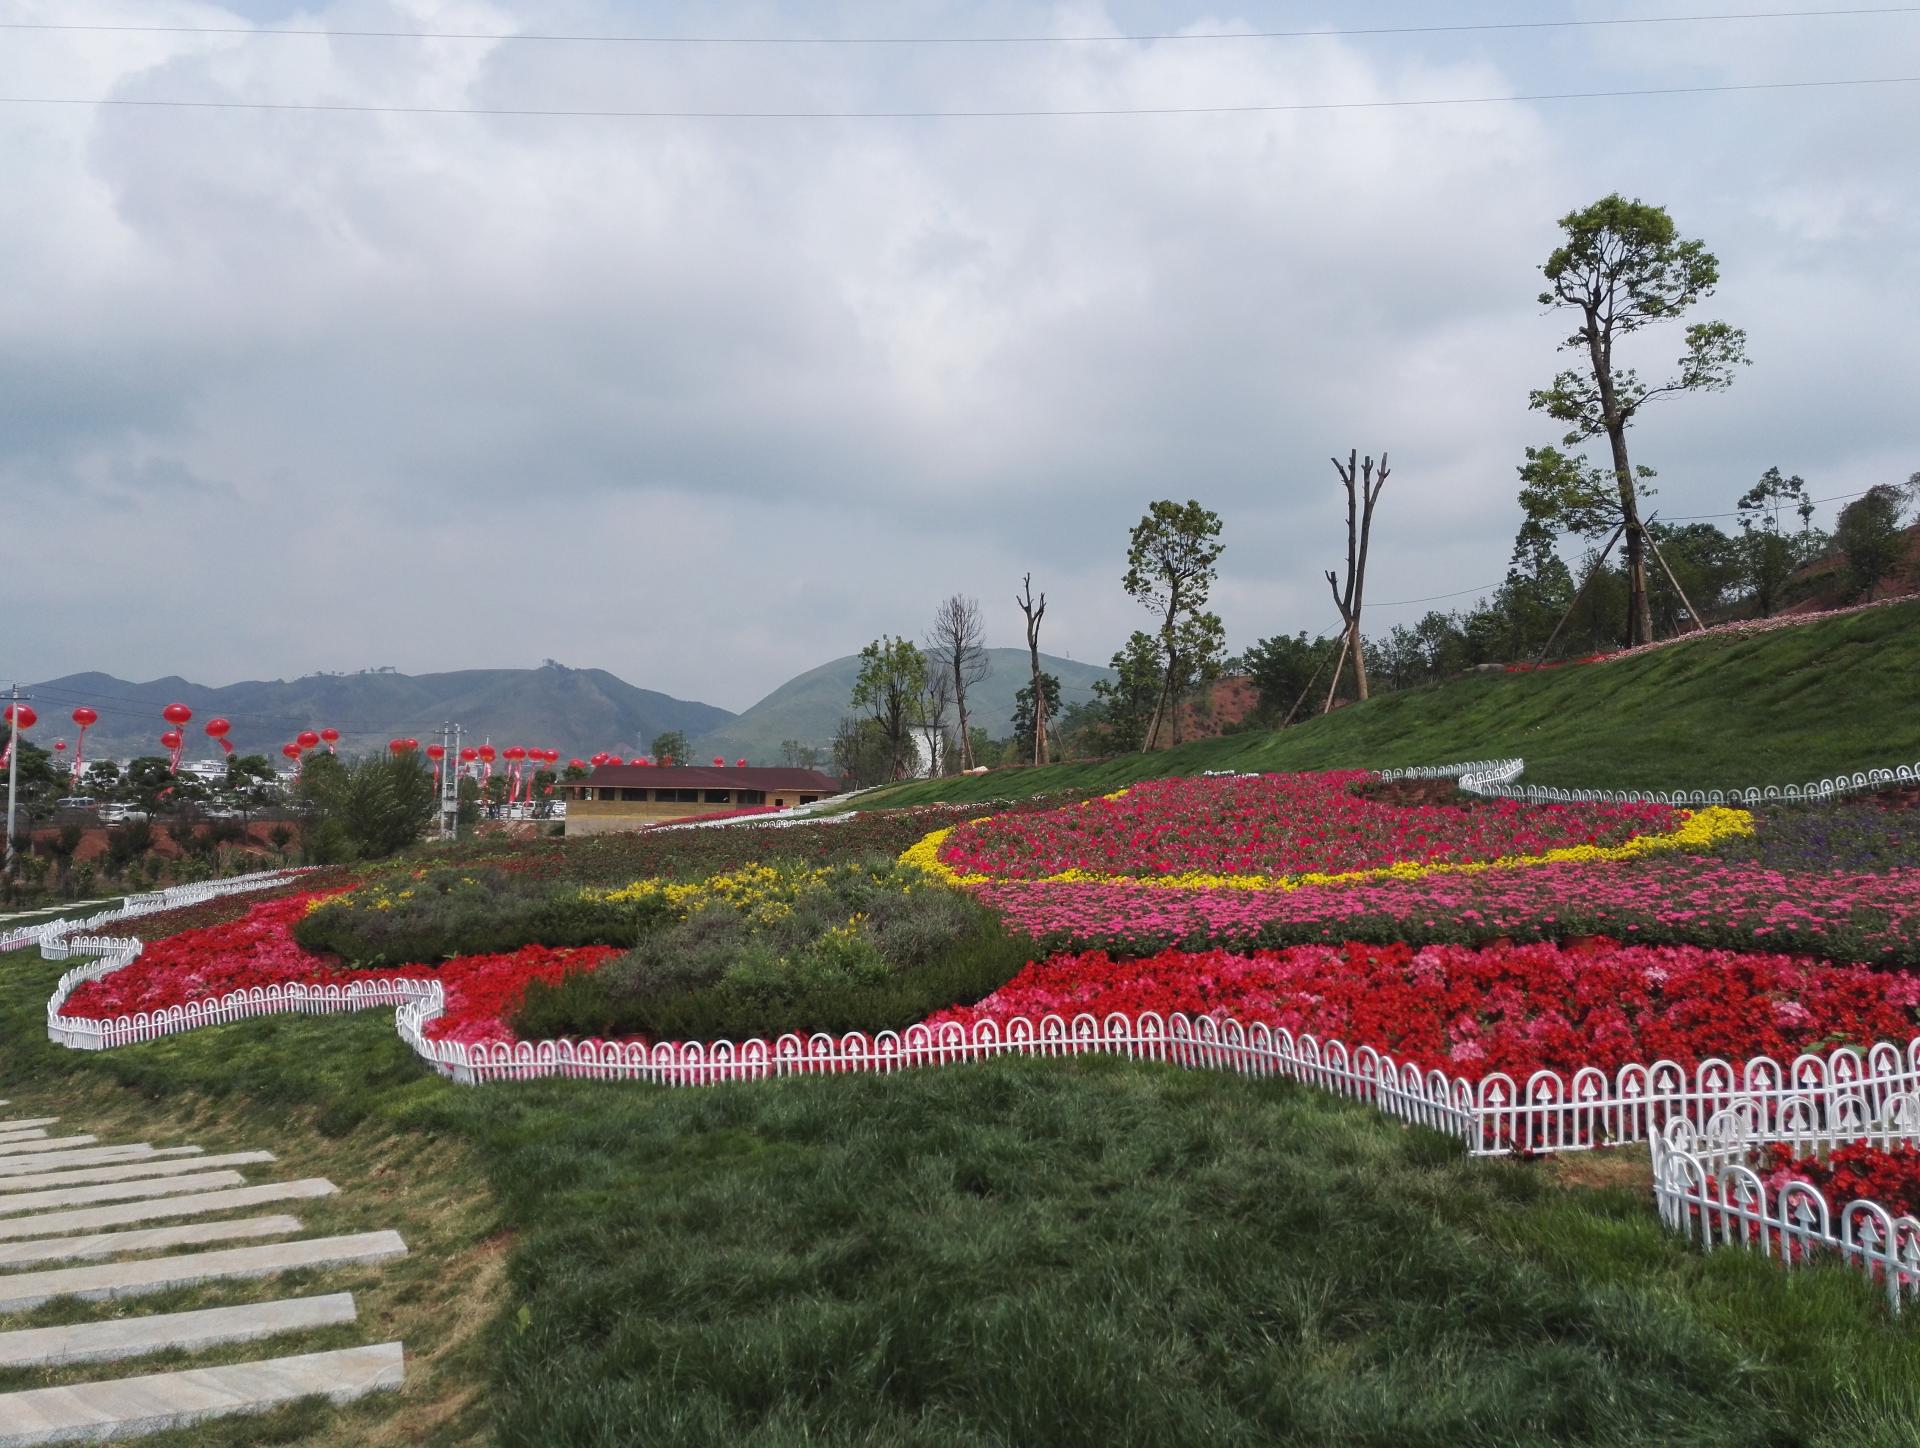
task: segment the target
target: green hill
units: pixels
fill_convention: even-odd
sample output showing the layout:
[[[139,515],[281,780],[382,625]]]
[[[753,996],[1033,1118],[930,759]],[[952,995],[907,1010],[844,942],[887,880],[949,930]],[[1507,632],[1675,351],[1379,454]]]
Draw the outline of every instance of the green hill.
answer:
[[[292,681],[249,681],[221,687],[202,686],[174,676],[136,683],[100,673],[77,674],[30,686],[44,722],[33,737],[45,747],[57,736],[73,737],[68,719],[75,704],[91,705],[101,716],[88,737],[90,758],[159,753],[160,711],[168,702],[182,702],[195,712],[187,731],[190,756],[211,756],[216,752],[200,728],[216,714],[228,718],[237,750],[273,754],[301,730],[331,725],[343,731],[342,747],[355,753],[382,748],[395,735],[430,739],[446,719],[463,724],[466,740],[558,748],[567,756],[617,748],[638,754],[659,731],[679,730],[691,735],[732,717],[727,710],[632,686],[601,669],[572,669],[551,663],[536,669],[479,669],[413,676],[389,671],[314,675]]]
[[[693,759],[716,755],[751,758],[757,762],[778,762],[782,742],[789,739],[823,748],[830,745],[840,721],[849,713],[849,699],[859,671],[859,657],[850,654],[796,676],[742,713],[690,741]],[[1030,666],[1026,651],[1014,648],[987,649],[990,675],[969,692],[969,712],[973,722],[997,737],[1010,733],[1015,693],[1028,682]],[[1042,654],[1042,667],[1060,680],[1065,704],[1090,699],[1092,683],[1112,677],[1108,668]]]
[[[1114,787],[1139,778],[1226,769],[1275,770],[1333,767],[1387,767],[1517,755],[1527,760],[1526,782],[1602,788],[1710,788],[1803,782],[1833,774],[1920,761],[1920,601],[1748,636],[1708,636],[1612,663],[1580,665],[1538,673],[1468,675],[1437,686],[1385,695],[1280,732],[1239,733],[1149,755],[893,786],[864,797],[867,806],[996,798],[1073,788]]]

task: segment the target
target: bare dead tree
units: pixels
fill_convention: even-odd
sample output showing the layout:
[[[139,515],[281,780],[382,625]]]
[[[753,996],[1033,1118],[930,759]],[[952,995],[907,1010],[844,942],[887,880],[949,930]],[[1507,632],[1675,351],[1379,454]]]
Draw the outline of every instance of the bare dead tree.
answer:
[[[927,650],[932,666],[951,680],[950,693],[957,717],[963,768],[973,768],[967,690],[984,680],[990,672],[990,663],[983,646],[979,601],[956,594],[940,604],[927,639]]]
[[[1387,455],[1383,452],[1377,467],[1371,455],[1361,460],[1355,448],[1344,466],[1336,457],[1331,460],[1346,492],[1347,549],[1344,590],[1333,571],[1327,571],[1325,575],[1340,613],[1346,637],[1345,653],[1351,658],[1357,699],[1364,701],[1369,697],[1361,629],[1361,616],[1371,525],[1377,500],[1389,474]],[[1339,669],[1336,665],[1335,684],[1337,688]]]
[[[1026,635],[1030,657],[1033,706],[1032,758],[1036,765],[1044,765],[1050,762],[1047,708],[1038,644],[1040,625],[1045,612],[1046,600],[1044,592],[1035,600],[1031,587],[1031,573],[1023,575],[1023,595],[1016,595],[1016,600],[1025,615]]]

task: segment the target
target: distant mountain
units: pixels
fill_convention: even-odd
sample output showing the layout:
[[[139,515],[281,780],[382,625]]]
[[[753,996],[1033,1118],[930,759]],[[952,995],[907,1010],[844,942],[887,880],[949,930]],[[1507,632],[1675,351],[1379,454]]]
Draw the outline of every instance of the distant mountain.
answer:
[[[716,755],[778,761],[782,742],[791,739],[824,748],[829,746],[840,721],[849,713],[849,699],[861,665],[858,656],[849,655],[796,676],[741,714],[691,740],[691,751],[696,760]],[[1030,662],[1025,650],[1016,648],[987,649],[991,673],[968,693],[971,720],[997,738],[1010,734],[1015,693],[1029,682]],[[1061,680],[1063,705],[1087,701],[1094,681],[1113,678],[1111,669],[1043,654],[1041,667]]]
[[[88,733],[88,755],[105,758],[158,753],[164,705],[178,701],[194,711],[188,729],[189,757],[211,756],[217,749],[201,730],[208,718],[226,717],[232,725],[231,739],[239,753],[274,753],[303,729],[339,728],[344,749],[356,753],[384,747],[389,738],[411,736],[427,744],[447,719],[464,726],[464,741],[560,749],[563,757],[616,749],[640,754],[656,734],[674,729],[690,736],[715,729],[734,717],[727,710],[635,687],[605,671],[548,664],[536,669],[469,670],[413,676],[387,671],[315,675],[293,681],[245,682],[222,687],[206,687],[173,676],[137,683],[100,673],[81,673],[29,686],[42,721],[30,738],[48,748],[57,736],[73,740],[72,709],[83,703],[99,711],[99,721]]]

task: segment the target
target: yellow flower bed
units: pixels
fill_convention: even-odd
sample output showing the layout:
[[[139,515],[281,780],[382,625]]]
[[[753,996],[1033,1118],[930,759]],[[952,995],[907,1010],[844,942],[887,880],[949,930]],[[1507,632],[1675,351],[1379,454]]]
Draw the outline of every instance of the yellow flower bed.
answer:
[[[1555,849],[1536,856],[1507,856],[1488,861],[1449,863],[1400,862],[1388,867],[1341,873],[1309,873],[1287,876],[1206,874],[1197,872],[1155,876],[1112,876],[1072,869],[1020,883],[1082,883],[1181,889],[1293,890],[1308,886],[1355,883],[1393,879],[1409,880],[1442,873],[1471,873],[1558,863],[1623,861],[1662,851],[1709,848],[1720,841],[1754,833],[1754,818],[1748,811],[1716,806],[1690,813],[1677,829],[1664,834],[1638,836],[1617,846],[1580,845]],[[947,884],[963,887],[995,883],[993,876],[959,873],[940,859],[939,852],[952,830],[935,830],[902,853],[900,860]]]

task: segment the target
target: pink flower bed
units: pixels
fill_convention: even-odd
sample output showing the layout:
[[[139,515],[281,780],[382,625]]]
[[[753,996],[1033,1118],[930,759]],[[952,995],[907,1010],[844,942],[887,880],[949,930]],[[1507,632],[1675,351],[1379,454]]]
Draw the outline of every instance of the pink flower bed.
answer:
[[[186,931],[151,944],[128,966],[75,988],[63,1009],[66,1016],[103,1020],[216,999],[239,990],[278,985],[341,986],[372,979],[439,979],[446,993],[446,1012],[427,1027],[427,1037],[471,1043],[515,1039],[504,1020],[532,980],[556,981],[572,971],[594,968],[617,951],[607,947],[553,948],[535,945],[504,954],[459,957],[434,968],[414,965],[363,971],[341,969],[334,958],[308,952],[292,939],[291,929],[317,895],[310,893],[260,903],[237,920]]]
[[[1542,943],[1474,949],[1453,945],[1301,946],[1252,953],[1171,951],[1120,962],[1099,951],[1038,961],[975,1006],[950,1008],[929,1018],[931,1023],[1144,1012],[1232,1018],[1387,1051],[1399,1060],[1473,1079],[1501,1070],[1519,1079],[1540,1068],[1569,1072],[1588,1065],[1612,1072],[1629,1063],[1672,1060],[1690,1068],[1708,1056],[1740,1061],[1763,1055],[1787,1060],[1802,1050],[1912,1038],[1920,976],[1825,964],[1804,957],[1596,942],[1575,948]]]
[[[1351,787],[1370,777],[1364,770],[1229,778],[1169,778],[1138,783],[1117,799],[1098,799],[1079,806],[993,818],[956,827],[939,849],[940,861],[962,874],[1030,880],[1076,869],[1103,876],[1287,876],[1365,871],[1401,864],[1458,863],[1543,854],[1562,847],[1619,845],[1638,835],[1664,833],[1677,828],[1685,815],[1667,806],[1610,804],[1530,805],[1507,799],[1466,805],[1401,805],[1360,797]]]
[[[1014,927],[1053,949],[1101,946],[1136,953],[1175,944],[1250,943],[1273,945],[1316,940],[1434,940],[1463,942],[1594,934],[1628,939],[1736,947],[1771,946],[1878,964],[1920,964],[1920,868],[1849,874],[1782,871],[1755,863],[1701,857],[1669,856],[1628,862],[1551,864],[1530,868],[1302,888],[1288,892],[1013,881],[979,886],[976,892]]]

